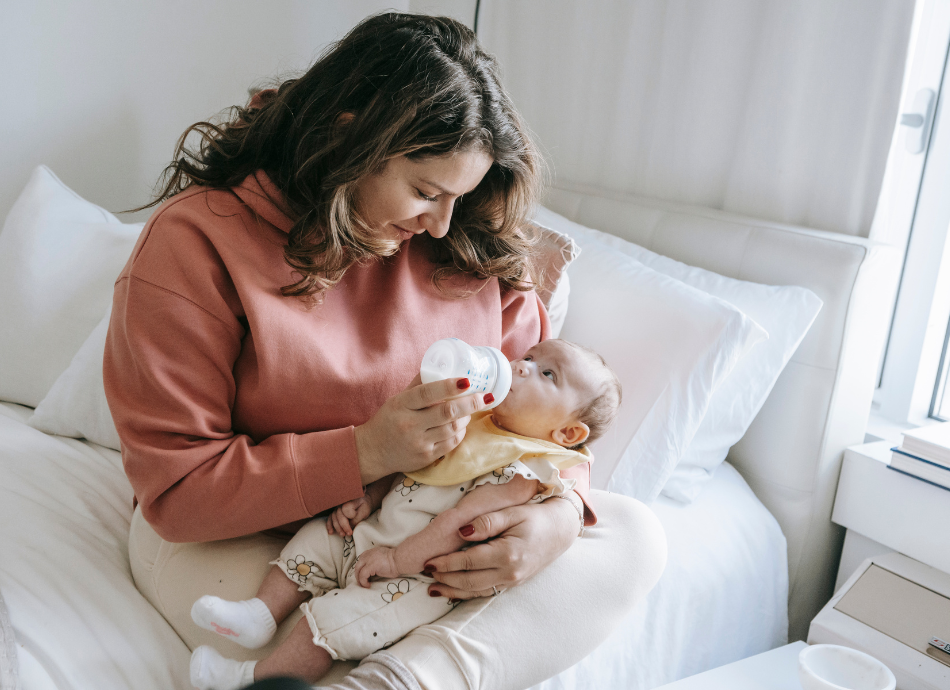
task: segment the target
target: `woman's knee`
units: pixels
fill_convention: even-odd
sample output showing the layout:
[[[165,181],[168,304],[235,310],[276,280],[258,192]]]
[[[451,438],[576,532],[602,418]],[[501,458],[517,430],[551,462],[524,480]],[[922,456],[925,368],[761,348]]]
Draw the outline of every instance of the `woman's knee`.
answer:
[[[658,581],[665,567],[667,556],[667,542],[665,532],[659,520],[650,508],[641,502],[625,496],[603,492],[593,492],[592,499],[597,509],[599,519],[598,525],[590,530],[595,533],[602,532],[606,542],[603,546],[608,553],[611,561],[611,572],[616,573],[618,588],[617,596],[622,597],[624,608],[632,607],[642,600]]]

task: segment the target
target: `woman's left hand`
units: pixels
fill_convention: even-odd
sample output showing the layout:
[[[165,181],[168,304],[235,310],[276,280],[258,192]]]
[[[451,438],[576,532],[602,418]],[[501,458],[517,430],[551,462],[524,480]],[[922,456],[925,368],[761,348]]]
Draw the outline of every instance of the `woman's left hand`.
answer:
[[[542,503],[519,505],[480,516],[471,523],[475,532],[461,537],[470,542],[488,541],[466,550],[431,559],[426,563],[433,569],[432,576],[437,582],[429,586],[429,594],[437,593],[450,599],[469,599],[494,595],[493,585],[499,592],[525,581],[549,564],[570,547],[579,531],[579,521],[576,509],[566,500],[548,500]]]

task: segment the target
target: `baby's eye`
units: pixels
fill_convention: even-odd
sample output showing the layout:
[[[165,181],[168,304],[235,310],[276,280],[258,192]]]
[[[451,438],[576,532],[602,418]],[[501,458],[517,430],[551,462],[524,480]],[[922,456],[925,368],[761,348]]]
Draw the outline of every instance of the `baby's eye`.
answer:
[[[423,191],[417,189],[417,192],[421,198],[427,201],[432,202],[436,202],[437,198],[433,196],[432,197],[428,196],[422,192]]]
[[[526,356],[522,358],[524,362],[525,361],[532,361],[532,357],[530,356]]]
[[[555,376],[554,377],[554,372],[550,370],[546,370],[541,373],[545,376],[546,376],[552,380],[554,380]]]

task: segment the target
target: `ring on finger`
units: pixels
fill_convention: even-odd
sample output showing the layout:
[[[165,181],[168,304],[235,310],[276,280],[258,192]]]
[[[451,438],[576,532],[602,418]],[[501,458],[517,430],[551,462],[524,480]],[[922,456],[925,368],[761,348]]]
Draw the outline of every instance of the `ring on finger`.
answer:
[[[504,589],[500,590],[495,587],[497,586],[492,585],[493,595],[493,596],[497,596],[504,591]]]

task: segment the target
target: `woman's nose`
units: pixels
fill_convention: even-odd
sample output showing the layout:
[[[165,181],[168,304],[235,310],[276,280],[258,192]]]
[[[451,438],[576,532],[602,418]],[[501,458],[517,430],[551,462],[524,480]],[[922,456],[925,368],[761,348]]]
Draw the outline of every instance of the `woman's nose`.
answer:
[[[431,210],[425,213],[423,217],[423,225],[429,234],[436,239],[444,237],[448,232],[450,225],[454,202],[448,199],[444,200],[439,200],[437,208]]]

